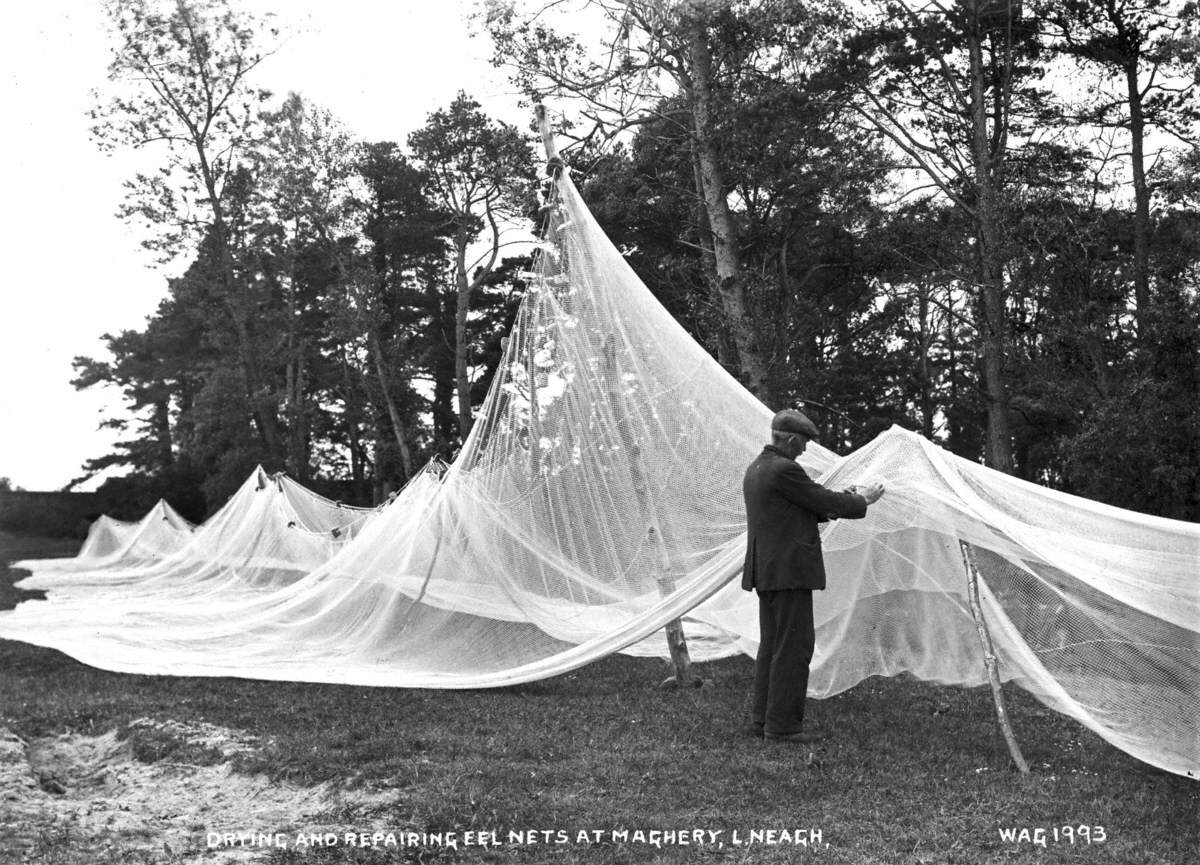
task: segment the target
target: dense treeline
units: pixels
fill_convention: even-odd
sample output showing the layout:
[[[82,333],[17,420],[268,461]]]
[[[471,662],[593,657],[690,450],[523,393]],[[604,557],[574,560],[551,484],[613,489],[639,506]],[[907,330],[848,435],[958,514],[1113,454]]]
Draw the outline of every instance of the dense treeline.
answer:
[[[133,496],[148,505],[163,494],[193,519],[220,504],[259,464],[352,503],[376,502],[435,456],[451,457],[469,428],[471,407],[479,404],[520,298],[523,259],[502,255],[505,227],[527,227],[536,205],[532,149],[518,131],[490,118],[463,93],[402,145],[354,140],[331,115],[292,93],[281,104],[249,83],[271,35],[260,22],[223,2],[158,3],[122,0],[107,4],[118,44],[110,71],[110,91],[96,110],[96,136],[105,147],[144,147],[162,159],[162,170],[130,180],[124,214],[145,224],[148,248],[191,260],[145,328],[105,336],[111,359],[77,358],[77,387],[115,382],[127,395],[132,416],[108,422],[132,434],[111,454],[89,462],[89,473],[117,464],[132,468],[128,477],[107,481],[107,493]]]
[[[856,447],[893,422],[918,430],[961,455],[1057,488],[1159,515],[1200,519],[1200,259],[1195,4],[1149,0],[1025,3],[967,0],[939,7],[886,3],[854,15],[834,2],[589,0],[595,44],[582,45],[534,2],[484,5],[498,60],[533,97],[548,97],[575,120],[560,131],[577,141],[565,151],[593,211],[641,277],[692,334],[771,407],[804,403],[836,448]],[[355,502],[376,500],[435,455],[451,457],[470,428],[521,295],[523,260],[503,255],[505,244],[534,230],[536,166],[530,142],[462,95],[401,144],[357,142],[326,113],[293,94],[281,103],[250,84],[269,32],[225,2],[110,2],[118,42],[110,98],[97,109],[97,135],[106,146],[142,146],[162,152],[162,171],[131,180],[126,215],[146,222],[148,246],[192,261],[144,328],[107,337],[111,360],[78,359],[79,386],[117,382],[130,399],[129,440],[87,468],[128,465],[131,475],[108,483],[147,500],[162,494],[193,515],[219,503],[257,462]]]

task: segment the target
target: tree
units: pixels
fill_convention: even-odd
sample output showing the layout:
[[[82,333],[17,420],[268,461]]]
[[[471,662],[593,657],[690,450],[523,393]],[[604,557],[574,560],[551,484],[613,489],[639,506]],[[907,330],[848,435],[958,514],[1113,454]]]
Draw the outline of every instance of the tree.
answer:
[[[592,0],[584,5],[602,34],[598,57],[590,53],[577,39],[560,34],[542,21],[550,2],[519,17],[512,5],[492,4],[486,23],[497,45],[497,62],[513,68],[517,81],[533,98],[572,96],[581,105],[580,114],[592,127],[586,137],[607,136],[661,118],[677,124],[689,139],[692,175],[690,182],[704,218],[702,237],[706,281],[713,303],[720,308],[728,339],[720,340],[722,362],[737,371],[744,384],[757,395],[770,400],[766,351],[756,340],[737,214],[730,201],[734,177],[718,145],[719,129],[725,116],[724,99],[737,80],[775,65],[782,45],[802,46],[813,55],[821,53],[821,35],[837,14],[798,3],[764,2],[731,4],[709,0]],[[673,111],[660,110],[668,100]]]
[[[404,479],[411,477],[415,470],[420,397],[411,384],[422,361],[421,335],[427,337],[424,360],[435,382],[432,411],[434,450],[447,453],[455,416],[451,400],[453,388],[453,313],[446,315],[438,288],[452,228],[448,214],[430,202],[423,192],[429,183],[428,175],[408,159],[393,142],[367,144],[361,151],[357,168],[366,185],[364,235],[369,245],[351,309],[352,327],[365,336],[365,351],[378,386],[369,390],[373,402],[383,405],[395,439]]]
[[[314,428],[322,396],[330,392],[337,377],[337,346],[330,343],[329,323],[334,307],[346,291],[342,283],[350,279],[364,222],[358,145],[329,112],[308,103],[297,94],[290,94],[279,109],[262,114],[263,138],[248,155],[256,182],[256,214],[243,257],[242,272],[266,285],[274,315],[270,329],[283,335],[283,345],[272,368],[283,368],[282,404],[287,436],[286,465],[292,476],[304,483],[309,477]]]
[[[565,156],[582,179],[582,192],[593,215],[639,277],[678,322],[715,357],[728,366],[735,366],[736,352],[730,343],[721,305],[709,290],[705,253],[706,222],[694,190],[693,165],[686,128],[670,116],[672,109],[665,105],[659,108],[662,119],[642,126],[629,143],[619,142],[604,154],[591,147],[580,147]]]
[[[1200,19],[1196,4],[1179,0],[1070,0],[1045,4],[1045,17],[1053,25],[1057,48],[1084,66],[1116,73],[1112,80],[1101,75],[1099,85],[1089,85],[1092,103],[1083,107],[1081,121],[1089,126],[1122,129],[1128,134],[1128,154],[1134,203],[1133,228],[1133,273],[1135,309],[1139,334],[1145,334],[1145,315],[1151,304],[1151,200],[1154,192],[1146,152],[1148,136],[1156,130],[1195,145],[1200,109],[1195,100],[1200,81],[1193,75],[1197,59],[1196,37]]]
[[[839,73],[852,81],[853,107],[870,127],[885,136],[907,160],[903,168],[918,174],[970,218],[972,250],[964,268],[976,286],[973,304],[987,420],[986,463],[1004,472],[1013,472],[1006,365],[1008,349],[1005,268],[1008,252],[1005,235],[1004,194],[1009,156],[1025,131],[1019,118],[1034,115],[1041,94],[1030,83],[1040,47],[1018,4],[966,0],[947,6],[937,3],[918,9],[900,0],[883,4],[879,22],[848,37],[845,50],[846,65]]]
[[[902,373],[886,337],[897,327],[898,306],[878,304],[872,270],[879,266],[868,239],[877,239],[879,215],[870,198],[886,170],[878,150],[860,139],[853,144],[833,102],[759,76],[747,76],[723,88],[721,122],[714,128],[715,142],[736,181],[731,186],[749,307],[747,317],[765,357],[765,386],[773,402],[827,407],[814,412],[831,440],[856,444],[879,424],[901,419],[894,390]],[[706,217],[694,194],[690,135],[675,117],[687,111],[676,97],[659,104],[655,117],[640,125],[629,144],[601,157],[584,152],[571,157],[584,179],[583,192],[602,226],[650,288],[679,321],[716,356],[723,356],[722,309],[705,287]]]
[[[461,91],[448,108],[431,113],[424,127],[410,135],[408,143],[417,162],[425,169],[428,195],[448,216],[452,256],[451,277],[456,290],[454,357],[460,434],[465,439],[473,424],[472,395],[467,329],[473,294],[487,281],[499,262],[505,225],[528,216],[535,210],[534,182],[535,174],[529,142],[516,128],[489,119],[474,100]],[[478,244],[483,250],[471,261]]]
[[[106,333],[102,338],[113,361],[99,362],[88,357],[76,357],[73,364],[79,374],[71,383],[79,390],[99,384],[114,384],[122,388],[133,412],[144,413],[137,430],[138,438],[117,443],[118,454],[89,461],[88,470],[94,472],[115,464],[130,464],[140,471],[150,474],[169,470],[175,462],[174,436],[171,421],[172,401],[180,395],[180,387],[186,374],[180,355],[192,340],[179,340],[179,332],[171,333],[171,325],[177,323],[170,316],[169,301],[160,306],[160,312],[167,308],[167,316],[154,318],[145,331],[126,330],[115,336]],[[109,419],[102,426],[120,430],[128,429],[128,421]]]
[[[205,447],[220,448],[223,443],[195,433],[195,403],[206,386],[207,370],[216,357],[213,347],[205,338],[204,307],[187,294],[194,267],[170,284],[172,294],[163,300],[143,330],[127,330],[102,336],[111,360],[99,361],[89,357],[76,357],[73,364],[78,376],[71,382],[78,390],[111,383],[121,389],[133,418],[108,418],[102,426],[134,434],[117,442],[113,453],[88,460],[84,466],[85,474],[71,483],[78,483],[109,467],[122,466],[130,468],[130,478],[124,482],[126,491],[137,488],[132,497],[149,504],[164,496],[198,518],[205,510],[201,487],[210,465]],[[233,404],[245,406],[236,399],[243,396],[238,390]]]
[[[1108,395],[1097,401],[1074,435],[1061,439],[1060,446],[1067,486],[1081,494],[1125,508],[1193,521],[1200,519],[1200,404],[1194,397],[1200,390],[1200,307],[1194,283],[1189,292],[1167,289],[1144,319],[1154,339],[1121,367],[1121,376]]]
[[[127,184],[128,198],[120,213],[127,218],[138,218],[152,227],[144,245],[171,258],[199,241],[211,245],[213,274],[220,287],[220,306],[231,327],[242,380],[264,448],[271,457],[281,460],[283,450],[276,398],[268,385],[253,328],[256,299],[237,266],[238,227],[230,207],[246,152],[254,140],[259,112],[270,94],[251,85],[248,77],[266,54],[258,45],[263,33],[277,34],[254,17],[232,9],[226,0],[107,0],[105,7],[118,42],[109,70],[111,96],[93,111],[94,133],[102,147],[160,148],[164,160],[157,174],[140,174]]]

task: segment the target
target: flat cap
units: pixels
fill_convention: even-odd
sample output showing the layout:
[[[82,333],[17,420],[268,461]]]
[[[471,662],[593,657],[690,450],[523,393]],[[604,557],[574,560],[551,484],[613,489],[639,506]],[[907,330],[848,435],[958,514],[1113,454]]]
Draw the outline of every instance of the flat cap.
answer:
[[[811,420],[800,411],[792,409],[786,409],[777,413],[772,420],[771,427],[772,431],[778,431],[787,433],[802,434],[811,439],[818,439],[818,430]]]

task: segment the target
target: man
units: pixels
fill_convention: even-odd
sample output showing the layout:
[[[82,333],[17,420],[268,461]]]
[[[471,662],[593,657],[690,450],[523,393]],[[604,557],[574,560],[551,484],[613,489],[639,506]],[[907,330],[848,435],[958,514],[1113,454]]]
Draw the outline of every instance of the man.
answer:
[[[747,546],[742,588],[757,591],[759,602],[760,644],[756,661],[751,730],[770,740],[807,744],[818,738],[802,729],[809,672],[815,644],[812,592],[827,587],[817,523],[834,518],[860,518],[885,492],[881,483],[845,492],[834,492],[811,480],[795,459],[819,433],[810,419],[798,410],[781,410],[771,423],[772,441],[747,469],[743,484],[748,523]]]

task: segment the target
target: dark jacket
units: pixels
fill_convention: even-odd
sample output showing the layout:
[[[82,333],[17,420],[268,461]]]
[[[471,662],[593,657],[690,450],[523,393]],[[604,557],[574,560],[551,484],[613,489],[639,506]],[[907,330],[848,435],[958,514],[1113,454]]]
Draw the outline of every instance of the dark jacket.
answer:
[[[856,493],[832,491],[811,480],[800,465],[775,446],[769,444],[747,469],[743,483],[748,528],[746,556],[741,587],[747,590],[825,589],[826,579],[817,524],[836,517],[862,518],[868,509],[865,499]]]

